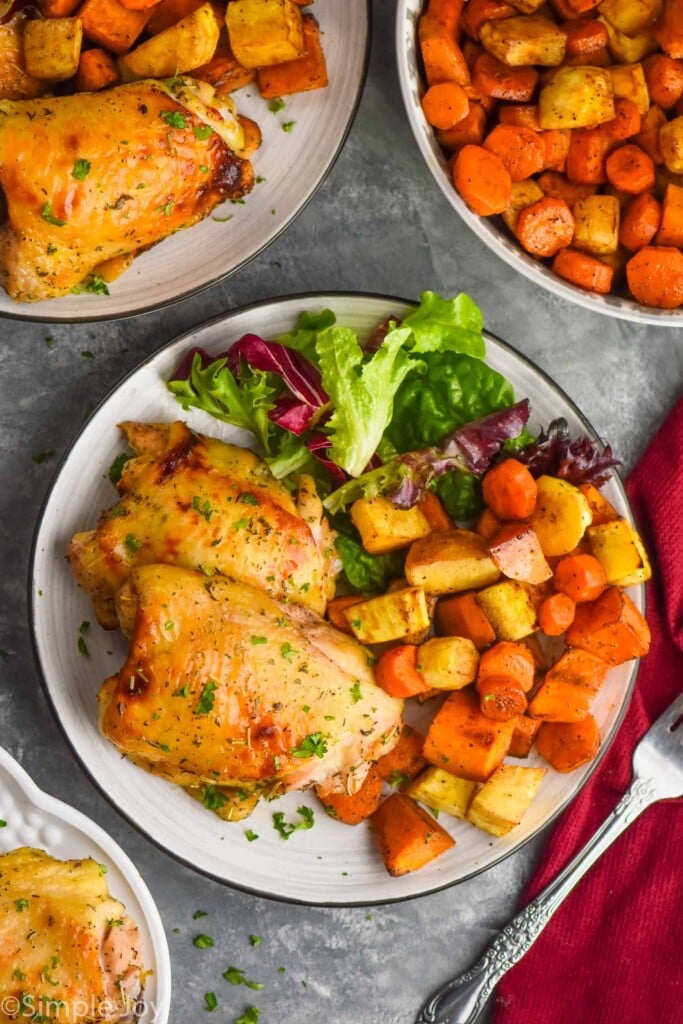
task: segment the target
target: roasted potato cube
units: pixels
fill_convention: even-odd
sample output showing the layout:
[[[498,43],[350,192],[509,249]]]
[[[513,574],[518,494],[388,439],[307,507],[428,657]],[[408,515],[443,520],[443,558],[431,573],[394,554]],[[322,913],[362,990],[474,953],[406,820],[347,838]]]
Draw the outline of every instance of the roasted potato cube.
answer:
[[[23,31],[25,19],[20,13],[5,24],[0,25],[0,100],[13,100],[37,97],[47,90],[48,86],[45,82],[27,75],[24,56]]]
[[[495,836],[504,836],[519,824],[532,802],[546,772],[545,768],[536,768],[508,765],[500,765],[472,800],[466,815],[468,821]]]
[[[603,567],[609,584],[624,587],[649,580],[652,574],[648,556],[641,539],[637,532],[626,519],[621,519],[588,528],[587,535],[592,554],[599,560]]]
[[[659,132],[659,149],[667,170],[675,174],[683,174],[683,116],[680,116],[663,125]]]
[[[609,22],[612,26],[620,32],[630,36],[634,36],[642,32],[659,18],[663,7],[663,0],[602,0],[599,6],[600,16],[598,20]]]
[[[573,242],[574,247],[598,256],[613,253],[617,251],[620,216],[620,204],[616,197],[608,195],[592,195],[579,200],[573,208],[575,223],[575,230]]]
[[[614,65],[607,69],[610,76],[614,98],[623,98],[628,99],[636,105],[642,116],[646,114],[650,107],[650,97],[643,69],[640,63]]]
[[[206,63],[213,57],[219,40],[220,28],[216,15],[210,3],[206,3],[174,25],[152,37],[121,58],[119,64],[125,78],[166,77],[191,71]]]
[[[291,0],[231,0],[226,9],[226,23],[231,46],[237,60],[246,68],[255,68],[283,63],[302,57],[306,51],[301,9]]]
[[[596,19],[603,24],[608,34],[608,49],[615,60],[621,63],[631,63],[640,61],[646,56],[657,49],[657,42],[649,32],[642,32],[632,36],[625,34],[617,29],[605,18]]]
[[[512,233],[515,233],[521,210],[543,198],[544,194],[541,188],[534,179],[529,178],[519,182],[512,182],[512,198],[508,207],[502,212],[502,217],[506,225]]]
[[[83,35],[82,21],[78,18],[61,18],[38,19],[27,22],[24,29],[24,56],[27,74],[31,77],[41,80],[56,81],[63,81],[77,74]]]
[[[554,22],[539,16],[520,16],[484,22],[480,31],[480,40],[485,49],[508,66],[538,65],[552,67],[560,66],[564,58],[567,40],[567,35]]]
[[[433,594],[445,594],[478,588],[494,582],[499,578],[500,572],[489,555],[487,544],[479,535],[471,531],[458,529],[426,536],[413,544],[408,553],[405,565],[406,576],[410,585],[423,587],[427,592]]]
[[[378,643],[400,639],[429,627],[430,617],[424,590],[418,587],[410,587],[361,602],[345,610],[344,614],[356,638],[363,643]]]
[[[499,640],[517,641],[534,632],[537,627],[536,608],[528,587],[515,581],[505,580],[485,589],[477,594],[477,600],[491,624]]]
[[[543,475],[537,479],[538,495],[535,510],[530,518],[530,522],[537,534],[544,554],[551,557],[566,555],[578,545],[592,519],[590,507],[584,495],[573,485],[561,479]]]
[[[409,797],[437,811],[446,813],[463,820],[472,797],[477,787],[477,783],[454,775],[438,767],[429,766],[403,790]]]
[[[432,638],[419,647],[417,668],[429,686],[435,689],[453,690],[459,689],[473,682],[476,676],[479,659],[478,652],[472,640],[454,635],[453,637]]]
[[[610,69],[589,66],[571,67],[564,66],[553,73],[550,79],[542,88],[539,96],[538,113],[541,130],[585,127],[593,127],[615,117],[614,94]]]
[[[350,517],[360,534],[363,547],[371,554],[380,554],[395,551],[408,546],[414,541],[430,533],[430,526],[423,514],[417,506],[405,510],[396,508],[388,498],[377,497],[371,500],[359,499],[352,504],[350,511]]]

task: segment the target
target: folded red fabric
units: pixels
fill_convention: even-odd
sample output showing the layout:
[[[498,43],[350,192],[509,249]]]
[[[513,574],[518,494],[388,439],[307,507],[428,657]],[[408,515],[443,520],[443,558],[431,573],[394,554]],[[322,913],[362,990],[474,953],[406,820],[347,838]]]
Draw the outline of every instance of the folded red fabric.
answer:
[[[500,983],[494,1015],[495,1024],[666,1024],[683,1022],[683,811],[680,801],[660,803],[646,810],[587,873],[553,918],[528,954]],[[608,815],[630,783],[632,751],[642,734],[683,688],[683,403],[681,399],[646,451],[626,485],[643,538],[653,559],[653,579],[647,586],[647,616],[653,635],[652,649],[642,663],[630,707],[614,743],[593,776],[556,827],[523,900],[524,905],[561,871]]]

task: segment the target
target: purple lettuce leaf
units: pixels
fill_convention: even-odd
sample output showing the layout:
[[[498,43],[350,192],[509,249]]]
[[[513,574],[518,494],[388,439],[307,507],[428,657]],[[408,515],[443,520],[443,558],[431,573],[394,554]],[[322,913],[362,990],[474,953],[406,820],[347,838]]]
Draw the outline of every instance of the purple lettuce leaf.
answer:
[[[610,446],[584,436],[571,440],[567,421],[560,418],[551,422],[546,432],[543,430],[536,441],[516,454],[516,458],[526,464],[533,476],[550,475],[558,477],[576,485],[583,483],[590,483],[599,486],[609,478],[611,469],[621,464],[620,460],[614,457]]]
[[[319,370],[295,351],[277,342],[267,341],[254,334],[246,334],[233,345],[226,354],[228,366],[236,379],[240,378],[242,358],[251,368],[274,373],[281,377],[294,397],[307,404],[316,408],[326,405],[329,400],[322,386]]]

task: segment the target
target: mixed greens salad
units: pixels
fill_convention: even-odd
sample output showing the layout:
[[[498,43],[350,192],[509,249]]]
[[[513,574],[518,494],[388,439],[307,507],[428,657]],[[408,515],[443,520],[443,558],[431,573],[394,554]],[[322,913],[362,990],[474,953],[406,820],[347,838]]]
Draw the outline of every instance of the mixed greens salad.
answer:
[[[427,290],[414,310],[401,319],[392,317],[379,324],[368,339],[359,339],[354,331],[337,323],[333,311],[301,312],[295,330],[270,341],[248,333],[217,358],[198,348],[192,349],[167,385],[184,409],[198,407],[216,418],[251,432],[273,474],[294,488],[298,474],[306,471],[315,478],[326,509],[339,534],[337,545],[350,586],[365,592],[381,591],[396,572],[395,556],[370,556],[364,549],[345,509],[359,497],[386,496],[403,509],[416,504],[427,489],[435,490],[452,518],[459,523],[474,519],[482,507],[480,478],[500,455],[512,454],[528,464],[536,476],[548,472],[574,482],[602,482],[616,461],[609,450],[586,438],[571,441],[565,420],[556,420],[536,439],[526,430],[531,408],[527,398],[516,402],[511,383],[486,363],[482,313],[464,293],[448,300]]]

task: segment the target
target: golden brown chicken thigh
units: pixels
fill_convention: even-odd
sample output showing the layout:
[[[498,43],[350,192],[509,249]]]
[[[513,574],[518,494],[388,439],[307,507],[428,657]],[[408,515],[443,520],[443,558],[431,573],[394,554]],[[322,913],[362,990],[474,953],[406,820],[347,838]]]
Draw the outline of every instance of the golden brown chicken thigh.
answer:
[[[327,525],[313,481],[302,480],[296,505],[289,491],[273,477],[264,462],[251,451],[194,433],[182,421],[166,425],[122,423],[122,429],[137,456],[125,464],[119,485],[120,501],[102,516],[96,530],[75,535],[67,553],[78,582],[93,598],[100,623],[112,629],[118,624],[113,605],[114,596],[136,566],[155,562],[202,570],[207,578],[219,572],[260,588],[273,597],[298,603],[322,614],[333,592],[336,563],[333,534]]]
[[[240,197],[252,189],[253,173],[250,163],[234,153],[244,139],[238,121],[227,107],[220,112],[212,106],[212,88],[181,78],[171,84],[145,80],[100,92],[18,101],[0,101],[0,182],[9,214],[0,229],[0,280],[11,297],[19,301],[34,301],[67,294],[103,262],[145,249],[172,233],[197,222],[225,199]]]
[[[170,566],[150,565],[134,570],[116,599],[122,627],[131,639],[130,654],[120,671],[105,682],[99,694],[101,730],[124,754],[147,769],[185,787],[246,787],[251,791],[300,789],[323,783],[328,791],[354,792],[361,784],[371,764],[395,745],[401,724],[402,703],[376,686],[368,650],[305,608],[276,602],[261,591],[221,576],[207,579],[203,574]]]

